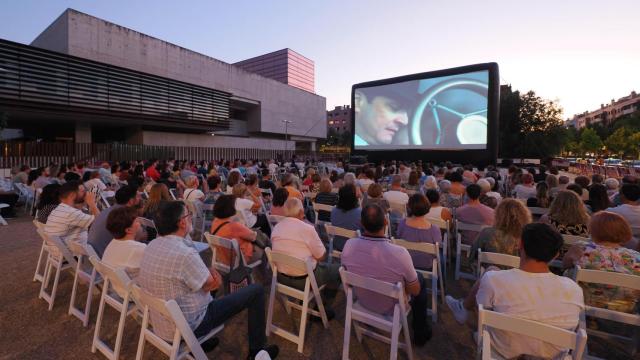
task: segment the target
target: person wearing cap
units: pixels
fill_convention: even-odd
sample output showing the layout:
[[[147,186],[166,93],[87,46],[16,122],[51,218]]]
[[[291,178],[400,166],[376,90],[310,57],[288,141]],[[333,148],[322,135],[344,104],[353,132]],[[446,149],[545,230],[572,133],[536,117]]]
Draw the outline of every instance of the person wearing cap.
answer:
[[[354,146],[386,145],[391,144],[399,131],[408,125],[409,119],[409,112],[410,107],[407,95],[411,94],[411,90],[405,88],[408,86],[400,87],[396,84],[392,87],[379,87],[368,89],[357,89],[355,92],[354,102],[355,116],[355,131]]]

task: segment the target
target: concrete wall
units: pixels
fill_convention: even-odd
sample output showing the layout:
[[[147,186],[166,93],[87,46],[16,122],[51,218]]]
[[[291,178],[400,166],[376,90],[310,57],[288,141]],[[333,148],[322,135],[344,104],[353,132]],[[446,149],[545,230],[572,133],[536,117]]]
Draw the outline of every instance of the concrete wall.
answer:
[[[30,45],[43,48],[63,53],[68,53],[68,39],[69,35],[68,28],[68,22],[69,16],[66,12],[62,14],[39,35]]]
[[[231,148],[245,148],[264,149],[285,150],[286,141],[277,139],[252,138],[246,137],[234,137],[217,135],[213,136],[206,134],[192,134],[146,131],[142,131],[143,141],[144,145],[177,146],[206,147]],[[288,141],[287,149],[291,150],[295,148],[295,141]]]
[[[232,65],[100,19],[69,9],[65,13],[68,18],[68,54],[207,87],[229,92],[235,95],[260,102],[260,132],[284,134],[284,125],[281,120],[285,119],[293,121],[288,130],[290,134],[321,138],[326,138],[326,126],[314,126],[318,122],[325,122],[326,99],[322,97],[243,70]],[[62,37],[59,27],[50,27],[37,38],[48,39]],[[55,50],[60,47],[55,43],[50,45],[43,40],[34,45]]]

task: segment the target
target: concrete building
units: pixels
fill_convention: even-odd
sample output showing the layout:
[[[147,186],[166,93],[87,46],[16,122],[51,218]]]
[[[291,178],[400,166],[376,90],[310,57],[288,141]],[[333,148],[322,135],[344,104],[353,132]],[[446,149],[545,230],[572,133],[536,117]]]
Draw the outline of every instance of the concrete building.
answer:
[[[327,129],[333,129],[340,133],[347,131],[351,132],[352,122],[351,109],[350,105],[345,105],[341,106],[337,106],[332,110],[327,111]]]
[[[301,89],[313,93],[315,88],[314,62],[298,53],[290,49],[284,49],[238,62],[234,63],[233,65],[254,73],[258,74]]]
[[[24,129],[25,137],[50,141],[71,140],[77,142],[118,142],[134,144],[271,149],[314,151],[317,139],[326,137],[326,127],[322,126],[326,105],[325,98],[313,93],[313,62],[287,49],[276,52],[285,54],[287,59],[305,59],[302,73],[306,75],[298,81],[293,71],[284,81],[268,74],[262,75],[242,68],[248,64],[236,66],[92,16],[68,8],[28,46],[0,39],[0,109],[9,115],[9,126]],[[285,141],[285,123],[288,119],[287,133],[289,141]],[[290,68],[297,68],[296,62],[286,62]]]
[[[613,99],[609,104],[601,104],[599,109],[578,114],[565,122],[565,126],[573,126],[578,129],[597,123],[601,123],[607,126],[609,125],[622,116],[627,115],[640,110],[640,96],[634,90],[630,94],[617,100]]]

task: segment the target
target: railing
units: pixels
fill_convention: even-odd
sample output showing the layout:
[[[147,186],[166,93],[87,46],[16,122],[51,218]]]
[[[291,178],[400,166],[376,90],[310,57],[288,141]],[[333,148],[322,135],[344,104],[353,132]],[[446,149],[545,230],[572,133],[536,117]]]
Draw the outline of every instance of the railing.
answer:
[[[152,158],[163,159],[211,160],[228,159],[260,159],[279,158],[285,152],[281,150],[246,148],[187,147],[179,146],[161,146],[126,144],[62,143],[28,142],[15,142],[0,142],[0,168],[10,168],[26,164],[33,168],[43,166],[47,166],[52,163],[59,164],[65,164],[82,161],[94,164],[104,161],[112,162],[117,161],[147,160]],[[315,152],[297,152],[296,155],[300,160],[310,158],[326,161],[335,161],[342,158],[347,158],[349,154],[331,154]]]

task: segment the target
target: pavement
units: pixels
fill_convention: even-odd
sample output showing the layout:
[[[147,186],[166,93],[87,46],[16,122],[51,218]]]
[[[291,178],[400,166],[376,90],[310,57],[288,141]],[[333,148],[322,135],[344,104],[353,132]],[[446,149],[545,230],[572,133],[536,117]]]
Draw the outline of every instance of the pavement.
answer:
[[[99,296],[93,296],[90,322],[86,329],[76,317],[68,315],[68,310],[73,277],[69,271],[61,276],[56,300],[52,311],[48,311],[46,302],[38,298],[40,283],[32,281],[41,243],[31,219],[20,210],[20,217],[8,220],[9,226],[0,226],[0,268],[3,274],[0,278],[0,359],[104,359],[103,355],[90,352],[99,300]],[[345,297],[340,291],[332,305],[337,317],[331,321],[328,329],[323,328],[321,322],[309,322],[303,353],[298,353],[294,344],[273,334],[267,340],[280,346],[280,359],[340,359],[343,346]],[[415,359],[474,359],[476,348],[472,339],[473,328],[457,324],[445,304],[438,304],[439,317],[437,323],[433,325],[433,337],[424,347],[414,349]],[[246,311],[225,323],[225,328],[219,335],[220,345],[208,354],[209,358],[222,359],[244,359],[248,353]],[[350,359],[385,359],[389,357],[389,346],[366,337],[360,344],[352,330],[350,350]],[[130,316],[125,325],[121,359],[135,359],[140,329],[139,323]],[[631,359],[614,344],[605,344],[589,340],[590,351],[606,359]],[[111,345],[114,341],[117,323],[117,313],[109,308],[105,314],[102,334]],[[299,324],[299,312],[290,317],[277,302],[274,322],[292,330]],[[447,282],[447,294],[462,298],[469,290],[472,282],[462,280],[455,282],[451,277]],[[144,359],[166,358],[148,342],[145,347]],[[81,300],[86,297],[86,287],[82,286],[78,296]],[[399,359],[407,359],[406,355],[400,350]],[[265,299],[268,299],[268,289],[265,285]]]

